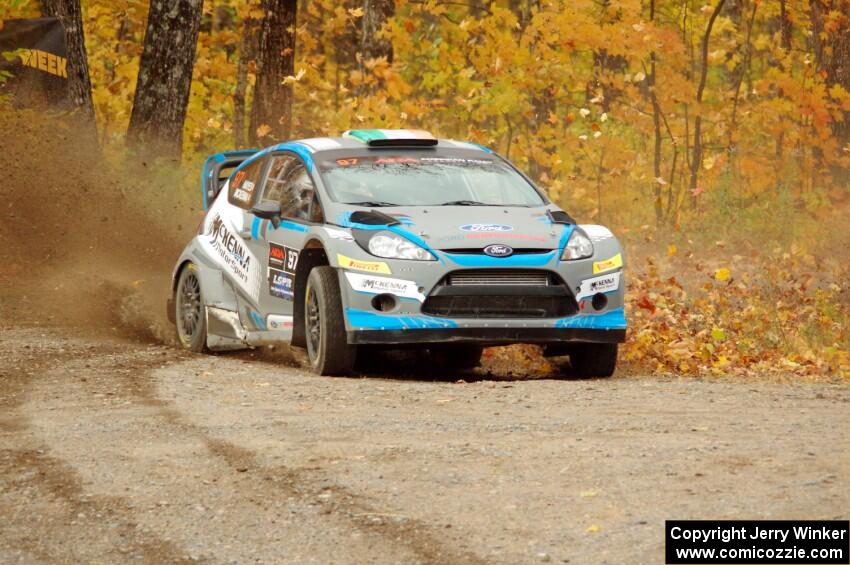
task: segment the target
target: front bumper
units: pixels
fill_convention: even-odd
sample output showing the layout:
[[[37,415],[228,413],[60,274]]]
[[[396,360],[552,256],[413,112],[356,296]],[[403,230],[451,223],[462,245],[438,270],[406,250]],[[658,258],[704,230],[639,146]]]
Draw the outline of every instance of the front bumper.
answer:
[[[576,342],[603,343],[617,343],[625,341],[626,321],[623,308],[617,308],[604,313],[582,314],[556,319],[454,319],[423,315],[394,315],[347,308],[345,314],[349,329],[347,333],[349,344],[397,344],[401,345],[447,343],[474,343],[482,345],[501,345],[521,343],[554,344]]]
[[[622,343],[625,339],[626,329],[545,328],[518,328],[476,327],[472,328],[377,330],[360,330],[348,332],[348,341],[352,344],[418,345],[441,344],[474,344],[484,346],[493,346],[526,343],[546,345],[570,343]]]

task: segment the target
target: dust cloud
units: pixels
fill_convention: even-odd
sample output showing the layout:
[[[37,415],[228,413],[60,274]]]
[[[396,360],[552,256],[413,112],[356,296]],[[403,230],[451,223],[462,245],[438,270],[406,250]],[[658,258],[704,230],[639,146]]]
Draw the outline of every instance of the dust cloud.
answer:
[[[166,301],[170,292],[170,271],[180,251],[200,221],[197,203],[190,207],[184,180],[189,178],[174,163],[153,166],[128,154],[108,153],[74,135],[73,125],[37,114],[0,112],[0,169],[4,178],[0,185],[0,325],[51,325],[98,333],[106,332],[146,341],[172,342],[173,329],[166,317]]]

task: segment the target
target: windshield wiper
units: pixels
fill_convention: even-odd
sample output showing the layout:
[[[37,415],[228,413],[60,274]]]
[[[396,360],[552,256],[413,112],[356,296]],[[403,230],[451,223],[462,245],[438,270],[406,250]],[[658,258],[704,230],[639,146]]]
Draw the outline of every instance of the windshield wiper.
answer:
[[[470,200],[458,200],[454,201],[445,202],[438,205],[442,206],[494,206],[494,204],[488,204],[476,201]]]
[[[349,205],[354,205],[368,207],[379,207],[398,206],[398,204],[388,202],[380,201],[364,201],[360,202],[351,202],[345,203]]]

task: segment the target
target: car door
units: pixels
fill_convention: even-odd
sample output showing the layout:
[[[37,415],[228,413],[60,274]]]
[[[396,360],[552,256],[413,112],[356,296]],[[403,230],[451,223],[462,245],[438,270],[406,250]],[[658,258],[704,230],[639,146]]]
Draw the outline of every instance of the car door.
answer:
[[[203,230],[198,239],[199,243],[211,260],[216,263],[223,276],[235,290],[241,317],[247,314],[243,305],[259,302],[261,293],[264,271],[260,257],[253,252],[250,245],[250,219],[248,211],[257,197],[257,186],[267,163],[266,159],[261,158],[250,162],[233,174],[229,180],[227,190],[219,193],[205,216]]]
[[[313,182],[308,169],[300,158],[288,151],[270,156],[270,161],[259,196],[262,200],[280,203],[281,209],[281,223],[276,227],[269,220],[253,219],[251,245],[257,255],[263,259],[266,270],[266,283],[261,291],[259,305],[265,319],[265,329],[271,331],[287,331],[291,333],[296,290],[295,280],[300,254],[308,239],[310,226],[322,221],[321,209],[317,199]]]

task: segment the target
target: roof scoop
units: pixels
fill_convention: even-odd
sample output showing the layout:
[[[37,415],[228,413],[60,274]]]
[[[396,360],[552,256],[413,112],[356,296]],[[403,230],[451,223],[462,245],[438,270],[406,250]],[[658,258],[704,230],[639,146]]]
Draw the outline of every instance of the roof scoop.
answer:
[[[436,146],[438,142],[437,138],[432,134],[424,130],[392,129],[360,129],[356,130],[349,130],[343,133],[343,137],[351,138],[365,143],[370,147],[425,147]]]

